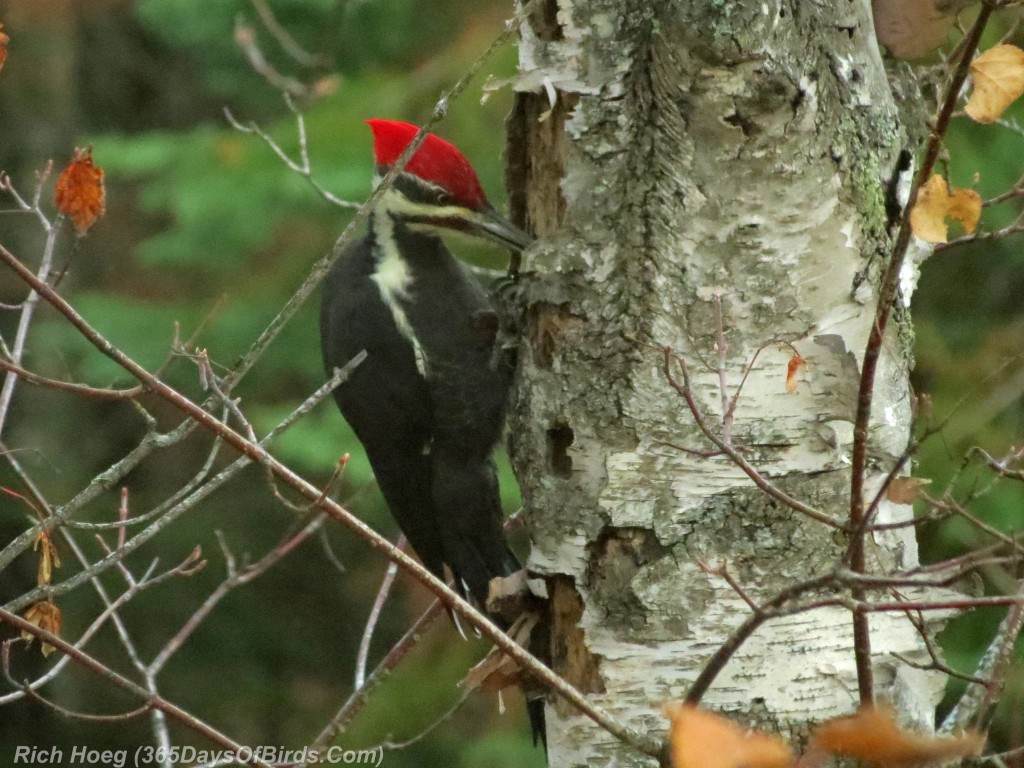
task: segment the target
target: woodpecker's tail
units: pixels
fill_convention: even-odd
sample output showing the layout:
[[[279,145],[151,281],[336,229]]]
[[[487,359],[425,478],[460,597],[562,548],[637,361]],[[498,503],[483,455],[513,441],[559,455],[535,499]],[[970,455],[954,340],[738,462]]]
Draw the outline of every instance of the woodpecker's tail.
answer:
[[[507,576],[521,569],[521,565],[509,548],[503,532],[503,520],[496,469],[490,457],[468,454],[459,446],[440,444],[436,439],[431,448],[431,500],[441,526],[440,534],[445,561],[453,573],[458,588],[469,595],[482,607],[486,606],[489,582],[494,578]]]
[[[545,703],[543,698],[531,698],[527,697],[526,702],[527,712],[530,723],[533,745],[537,746],[539,742],[543,747],[545,751],[545,757],[547,757],[546,722],[545,717]]]

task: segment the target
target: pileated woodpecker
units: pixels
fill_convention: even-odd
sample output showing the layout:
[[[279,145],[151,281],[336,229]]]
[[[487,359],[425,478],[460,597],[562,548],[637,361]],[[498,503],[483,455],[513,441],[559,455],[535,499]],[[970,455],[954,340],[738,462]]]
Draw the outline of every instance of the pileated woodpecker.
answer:
[[[510,575],[522,568],[503,535],[498,482],[492,454],[502,432],[512,371],[510,361],[495,348],[498,318],[486,294],[464,264],[456,260],[438,235],[446,230],[465,232],[521,252],[533,239],[503,218],[488,202],[473,167],[452,144],[430,134],[371,213],[367,235],[339,258],[327,279],[321,310],[321,343],[326,368],[330,372],[366,349],[367,357],[333,393],[340,410],[364,446],[381,491],[397,523],[425,566],[442,579],[447,565],[459,590],[485,607],[490,579]],[[412,124],[376,119],[367,121],[373,132],[377,179],[386,173],[419,130]],[[535,736],[543,737],[543,704],[534,700],[529,708]]]

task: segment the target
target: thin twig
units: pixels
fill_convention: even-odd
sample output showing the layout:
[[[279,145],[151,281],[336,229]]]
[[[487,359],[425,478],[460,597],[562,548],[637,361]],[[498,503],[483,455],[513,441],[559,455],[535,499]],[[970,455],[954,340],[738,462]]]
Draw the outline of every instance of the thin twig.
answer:
[[[105,680],[141,699],[214,743],[239,754],[244,747],[204,721],[162,697],[153,695],[143,687],[114,671],[110,667],[55,635],[30,623],[16,614],[0,608],[0,620],[20,632],[27,633],[62,652],[80,665],[88,669]],[[252,755],[246,764],[259,766],[263,768],[273,768],[268,763],[256,757],[250,750],[246,750],[246,754]]]
[[[139,385],[130,388],[120,389],[114,389],[98,388],[87,385],[48,378],[28,370],[10,360],[0,357],[0,368],[30,384],[45,387],[66,391],[92,398],[114,400],[132,399],[139,396],[143,391],[143,387]]]
[[[10,354],[10,362],[18,366],[22,361],[28,334],[39,299],[38,294],[33,293],[24,301]],[[52,226],[47,223],[45,244],[37,275],[38,280],[45,283],[50,276],[57,239],[63,220],[63,214],[59,214]],[[15,372],[8,371],[4,379],[3,385],[0,389],[0,435],[2,435],[18,376]]]
[[[1024,627],[1024,579],[1018,585],[1017,597],[1022,601],[1011,605],[993,638],[978,664],[974,674],[985,682],[969,685],[942,723],[939,730],[943,732],[959,731],[972,721],[982,720],[997,700],[1005,683],[1006,676],[1012,665],[1014,646]]]
[[[413,624],[377,665],[366,679],[364,685],[352,693],[333,717],[309,745],[311,752],[318,753],[327,747],[348,725],[359,711],[363,709],[371,693],[387,678],[390,673],[408,654],[418,643],[424,633],[434,621],[444,613],[442,609],[444,604],[439,600],[435,600]],[[309,763],[301,763],[295,768],[304,768]]]
[[[147,673],[154,677],[158,675],[175,652],[180,649],[219,603],[235,589],[246,584],[259,577],[311,536],[322,526],[326,519],[326,515],[318,515],[298,532],[282,541],[259,560],[240,570],[236,570],[229,552],[228,565],[228,575],[206,599],[171,639],[167,641],[147,667]]]
[[[267,81],[272,86],[283,93],[305,98],[315,95],[315,86],[310,86],[298,80],[280,73],[268,61],[257,43],[255,29],[239,17],[236,22],[234,34],[234,39],[236,43],[243,52],[253,70]]]
[[[911,237],[910,214],[917,200],[920,188],[931,175],[939,155],[949,122],[960,96],[960,90],[967,76],[972,57],[993,10],[988,3],[982,5],[975,23],[963,40],[961,56],[947,88],[943,105],[934,124],[920,168],[913,182],[900,219],[900,224],[891,255],[882,276],[875,313],[862,363],[851,457],[851,495],[849,526],[852,531],[862,530],[862,522],[865,515],[864,485],[866,481],[868,437],[875,378],[884,342],[887,325],[899,291],[899,279]],[[872,703],[874,696],[873,670],[871,664],[871,639],[867,618],[863,613],[855,612],[853,632],[859,696],[862,704]],[[865,568],[864,538],[862,534],[853,537],[849,554],[851,569],[862,572]],[[857,601],[861,596],[854,591],[853,598]]]
[[[154,394],[172,405],[205,429],[221,437],[250,461],[270,466],[278,479],[298,492],[347,527],[376,550],[395,562],[439,597],[454,612],[460,615],[491,640],[508,656],[531,673],[537,681],[567,700],[577,709],[607,731],[645,754],[664,760],[666,743],[650,733],[642,733],[622,723],[548,668],[508,636],[487,617],[415,560],[397,549],[385,538],[331,499],[323,498],[321,491],[268,453],[261,443],[253,443],[182,394],[155,377],[96,330],[62,297],[41,281],[10,252],[0,245],[0,259],[59,312],[96,348],[140,381]]]
[[[439,716],[431,723],[417,734],[402,741],[393,741],[389,739],[381,744],[378,748],[388,751],[396,751],[408,748],[423,740],[439,726],[451,718],[468,700],[472,694],[472,690],[465,690],[449,709]]]
[[[105,608],[90,624],[73,645],[77,648],[83,648],[111,617],[118,623],[117,611],[143,591],[160,584],[169,579],[194,573],[195,561],[191,555],[177,566],[165,572],[137,582],[112,600],[105,598]],[[33,689],[38,689],[55,678],[69,664],[69,656],[63,656],[52,668],[28,685]],[[0,706],[8,704],[23,697],[23,690],[0,697]]]
[[[666,346],[662,350],[663,358],[663,371],[669,384],[685,401],[696,424],[706,438],[716,445],[720,452],[729,457],[758,487],[772,498],[800,513],[836,529],[843,529],[843,524],[824,513],[796,499],[778,488],[764,477],[733,447],[725,443],[708,425],[693,395],[685,362],[682,358],[676,358],[684,379],[680,383],[671,372],[672,352],[671,348]]]
[[[314,55],[303,49],[289,32],[282,26],[265,0],[250,0],[267,30],[271,33],[284,51],[298,63],[307,67],[312,67],[326,64],[326,57],[320,54]]]
[[[357,656],[355,675],[355,689],[361,689],[365,682],[367,664],[371,642],[385,603],[389,595],[397,574],[397,566],[394,562],[390,562],[376,596],[362,634]],[[397,549],[404,551],[407,542],[405,536],[401,534],[395,544]]]
[[[309,155],[304,116],[295,106],[293,100],[286,95],[285,99],[286,103],[295,116],[299,143],[299,154],[301,159],[297,162],[292,159],[276,140],[254,122],[242,123],[237,120],[229,108],[224,107],[224,115],[231,127],[243,133],[254,134],[260,138],[286,166],[290,170],[302,177],[318,195],[328,202],[342,209],[359,209],[361,204],[343,199],[330,192],[319,183],[314,176]]]

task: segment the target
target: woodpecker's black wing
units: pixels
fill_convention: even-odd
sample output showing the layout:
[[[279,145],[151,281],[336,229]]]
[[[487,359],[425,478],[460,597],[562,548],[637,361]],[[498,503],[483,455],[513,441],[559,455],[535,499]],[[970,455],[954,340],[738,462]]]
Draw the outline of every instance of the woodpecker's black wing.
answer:
[[[440,238],[397,222],[392,231],[394,246],[401,254],[410,274],[409,290],[397,300],[418,344],[433,411],[430,456],[432,468],[432,499],[442,526],[442,538],[446,561],[461,585],[482,607],[486,602],[489,580],[512,574],[522,567],[506,543],[497,474],[491,456],[502,434],[512,372],[511,364],[494,350],[498,319],[486,294],[470,271],[452,255]]]
[[[384,303],[378,286],[371,278],[375,269],[372,235],[354,244],[335,264],[326,282],[321,308],[321,343],[325,366],[329,372],[345,363],[364,349],[368,356],[333,393],[339,408],[364,447],[385,500],[403,533],[425,566],[438,577],[444,579],[444,556],[440,523],[432,500],[431,463],[429,453],[433,416],[430,394],[425,379],[418,370],[413,344],[400,333],[390,309]]]

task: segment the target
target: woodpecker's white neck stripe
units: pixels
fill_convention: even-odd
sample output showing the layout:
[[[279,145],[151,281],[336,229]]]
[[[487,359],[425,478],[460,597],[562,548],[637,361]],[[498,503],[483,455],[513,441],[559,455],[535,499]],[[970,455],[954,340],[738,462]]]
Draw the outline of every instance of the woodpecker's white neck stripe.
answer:
[[[401,302],[409,299],[410,289],[413,283],[413,276],[408,264],[399,251],[394,235],[394,222],[390,213],[386,210],[378,210],[372,224],[377,255],[375,269],[370,278],[376,283],[382,299],[390,311],[400,333],[412,343],[418,369],[421,375],[426,375],[426,357],[417,339]]]

